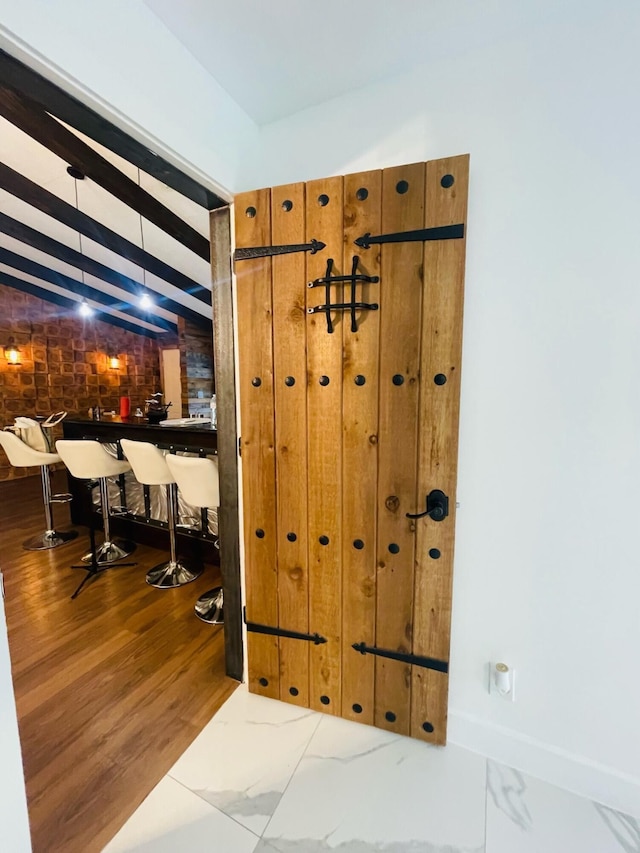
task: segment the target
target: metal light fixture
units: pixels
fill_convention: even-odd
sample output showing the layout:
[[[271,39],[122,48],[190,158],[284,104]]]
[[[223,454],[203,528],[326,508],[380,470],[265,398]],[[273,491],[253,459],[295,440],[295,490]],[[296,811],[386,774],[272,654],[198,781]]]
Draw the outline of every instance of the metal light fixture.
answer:
[[[89,304],[85,298],[83,298],[79,305],[78,311],[81,316],[87,318],[93,316],[94,310]]]
[[[155,303],[149,294],[145,289],[141,294],[139,299],[139,303],[140,307],[146,310],[153,308]],[[147,271],[143,270],[143,275],[146,280],[146,272]]]
[[[71,165],[67,167],[67,173],[74,179],[75,199],[76,210],[79,211],[78,186],[78,181],[86,179],[84,173],[76,167]],[[85,296],[78,306],[78,313],[84,318],[89,318],[94,314],[94,310],[89,304]],[[78,231],[79,249],[80,255],[83,256],[82,243],[82,235]],[[83,287],[85,284],[85,278],[84,269],[80,269]]]
[[[120,365],[120,359],[118,355],[114,354],[108,356],[109,368],[113,370],[119,369]]]
[[[20,349],[12,343],[4,347],[4,354],[7,361],[11,366],[21,366],[20,355]]]

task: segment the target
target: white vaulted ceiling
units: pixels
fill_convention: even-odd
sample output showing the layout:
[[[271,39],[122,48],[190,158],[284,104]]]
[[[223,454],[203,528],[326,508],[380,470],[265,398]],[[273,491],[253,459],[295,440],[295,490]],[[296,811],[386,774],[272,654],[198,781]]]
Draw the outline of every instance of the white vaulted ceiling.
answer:
[[[347,92],[446,56],[448,60],[517,32],[548,27],[548,11],[558,0],[393,0],[237,0],[138,0],[137,5],[145,9],[145,24],[164,49],[181,42],[178,58],[188,51],[239,107],[250,128],[268,123]],[[98,309],[147,331],[162,333],[161,325],[175,324],[178,312],[211,321],[209,264],[204,257],[136,211],[141,208],[121,200],[95,178],[76,181],[67,174],[67,165],[80,165],[49,150],[46,132],[38,142],[16,124],[6,107],[0,122],[0,174],[7,167],[111,230],[158,261],[153,272],[146,259],[107,245],[99,235],[79,234],[80,227],[61,223],[46,206],[41,210],[20,191],[8,192],[0,179],[0,282],[35,285],[47,292],[80,301],[84,285],[93,288],[104,300]],[[111,147],[115,126],[101,136],[101,116],[87,126],[76,118],[81,105],[70,106],[44,85],[32,80],[33,72],[9,67],[14,60],[0,50],[0,101],[4,87],[37,100],[37,105],[82,140],[201,235],[208,239],[208,210],[225,203],[221,198],[188,193],[181,178],[169,180],[164,166],[155,171],[156,153]],[[195,83],[208,75],[181,76],[178,69],[181,97],[190,98],[209,119],[218,135],[234,136],[214,109]],[[7,216],[103,266],[81,271],[78,257],[64,252],[64,260],[7,226]],[[144,286],[165,301],[144,317],[135,314],[136,292]],[[318,134],[340,134],[340,128],[318,128]],[[188,290],[204,288],[207,298],[195,298]],[[106,306],[104,299],[121,300],[121,306]],[[566,4],[577,7],[583,0],[565,0]],[[237,138],[238,149],[247,141]]]
[[[161,335],[175,330],[179,313],[196,322],[210,323],[212,318],[210,299],[211,283],[209,262],[90,178],[77,180],[66,171],[73,162],[56,154],[6,118],[0,116],[0,169],[4,169],[0,189],[0,283],[15,287],[34,286],[36,294],[54,301],[61,297],[79,305],[84,296],[101,317],[136,331]],[[138,185],[208,241],[209,237],[209,210],[172,188],[56,117],[61,125],[116,167],[119,173]],[[45,191],[91,219],[85,220],[90,236],[61,221],[45,200],[43,208],[11,186],[14,177],[19,181],[25,178],[35,185],[34,191]],[[147,254],[134,260],[124,251],[107,247],[100,234],[93,231],[94,223],[104,226]],[[139,297],[145,289],[154,301],[152,307],[144,309],[139,306]],[[88,270],[83,268],[86,258],[98,262]],[[201,296],[197,298],[186,291],[191,287]]]
[[[359,88],[446,56],[453,59],[477,46],[490,44],[510,33],[545,25],[546,11],[557,4],[557,0],[402,0],[233,0],[144,0],[146,5],[256,123],[262,125]],[[564,0],[575,5],[578,0]]]

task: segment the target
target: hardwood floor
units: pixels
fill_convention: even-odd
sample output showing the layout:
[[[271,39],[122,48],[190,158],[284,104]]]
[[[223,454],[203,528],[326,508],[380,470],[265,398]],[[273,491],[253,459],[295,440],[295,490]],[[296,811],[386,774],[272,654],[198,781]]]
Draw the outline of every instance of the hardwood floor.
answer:
[[[205,625],[192,614],[196,597],[219,581],[218,569],[208,565],[200,579],[177,590],[157,590],[144,582],[145,571],[167,557],[165,552],[141,545],[131,558],[138,566],[109,569],[85,587],[74,602],[69,598],[84,574],[70,568],[88,548],[87,530],[79,528],[79,539],[48,552],[23,552],[21,542],[45,527],[39,477],[0,484],[0,566],[5,578],[7,621],[34,853],[98,853],[173,764],[238,684],[224,675],[224,647],[222,627]],[[55,505],[56,527],[69,529],[67,505]],[[54,491],[66,491],[65,475],[55,474]]]

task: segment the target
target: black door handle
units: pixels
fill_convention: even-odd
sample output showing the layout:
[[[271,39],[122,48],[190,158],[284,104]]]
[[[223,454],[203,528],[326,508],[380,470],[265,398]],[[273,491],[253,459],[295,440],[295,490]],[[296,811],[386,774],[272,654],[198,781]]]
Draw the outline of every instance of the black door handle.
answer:
[[[406,517],[414,519],[428,516],[434,521],[441,522],[449,515],[449,500],[447,495],[440,490],[436,490],[431,491],[426,497],[426,507],[425,511],[415,514],[406,513]]]

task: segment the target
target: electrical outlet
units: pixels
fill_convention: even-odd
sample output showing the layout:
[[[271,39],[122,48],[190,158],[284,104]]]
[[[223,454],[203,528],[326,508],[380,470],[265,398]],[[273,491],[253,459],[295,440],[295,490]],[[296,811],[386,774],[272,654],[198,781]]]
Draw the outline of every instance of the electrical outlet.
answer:
[[[513,702],[515,702],[516,674],[514,669],[501,662],[490,662],[488,666],[488,688],[491,695]]]

